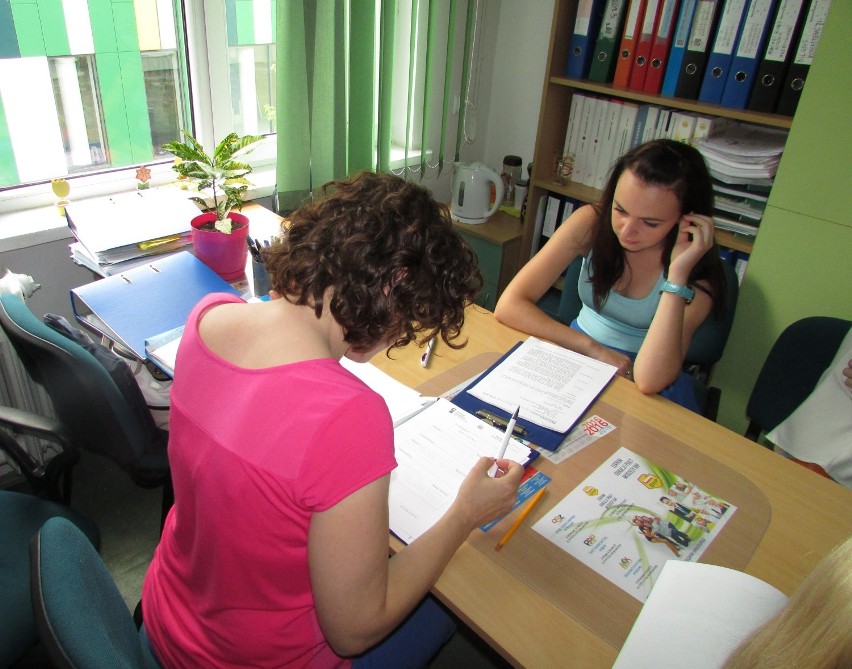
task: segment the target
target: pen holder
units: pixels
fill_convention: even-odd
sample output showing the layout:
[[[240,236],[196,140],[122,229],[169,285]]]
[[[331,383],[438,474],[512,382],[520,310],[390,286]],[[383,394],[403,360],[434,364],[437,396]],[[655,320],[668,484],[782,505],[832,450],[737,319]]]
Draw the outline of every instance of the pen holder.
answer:
[[[251,262],[253,283],[253,295],[256,297],[261,297],[267,295],[270,290],[270,283],[268,274],[264,264],[252,258]]]

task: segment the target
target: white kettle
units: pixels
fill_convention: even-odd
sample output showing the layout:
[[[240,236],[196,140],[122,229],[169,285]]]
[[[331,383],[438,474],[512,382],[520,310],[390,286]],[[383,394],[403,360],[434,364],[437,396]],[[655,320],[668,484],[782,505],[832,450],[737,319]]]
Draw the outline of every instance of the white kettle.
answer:
[[[454,163],[454,171],[451,203],[450,208],[452,218],[462,223],[473,224],[483,223],[497,211],[503,200],[504,190],[503,180],[496,172],[480,162]],[[495,188],[494,204],[492,204],[492,183]]]

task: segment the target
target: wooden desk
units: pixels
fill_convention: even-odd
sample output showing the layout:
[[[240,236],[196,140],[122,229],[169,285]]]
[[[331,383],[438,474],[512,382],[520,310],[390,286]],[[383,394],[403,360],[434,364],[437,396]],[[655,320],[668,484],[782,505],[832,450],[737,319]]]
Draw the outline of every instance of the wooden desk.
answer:
[[[617,377],[597,402],[616,406],[634,421],[639,421],[730,467],[750,480],[767,499],[772,511],[768,526],[744,571],[770,583],[789,595],[822,557],[852,533],[852,519],[846,511],[852,508],[852,491],[815,474],[722,427],[656,396],[644,396],[629,382]],[[516,667],[611,667],[619,651],[468,542],[459,549],[434,588],[434,593],[466,623]],[[491,313],[472,306],[463,332],[469,339],[468,347],[455,351],[438,341],[428,370],[419,365],[420,350],[414,347],[392,352],[392,360],[380,353],[371,362],[413,388],[434,380],[436,376],[486,353],[502,352],[528,336],[498,323]],[[459,373],[459,382],[476,372],[469,365]],[[576,455],[556,467],[556,471],[571,467]],[[553,498],[541,503],[548,508],[559,500]],[[399,550],[403,546],[392,538],[392,549]],[[527,523],[539,517],[534,513]]]

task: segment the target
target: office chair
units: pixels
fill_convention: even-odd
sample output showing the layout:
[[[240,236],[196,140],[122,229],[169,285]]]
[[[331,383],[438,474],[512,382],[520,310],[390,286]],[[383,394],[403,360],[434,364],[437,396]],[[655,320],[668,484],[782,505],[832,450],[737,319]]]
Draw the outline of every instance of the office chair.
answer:
[[[61,669],[111,669],[115,667],[154,669],[160,666],[135,626],[128,608],[112,577],[97,552],[77,527],[63,518],[48,519],[30,542],[30,584],[33,614],[40,639],[54,667]]]
[[[748,400],[746,414],[750,421],[745,434],[747,438],[757,442],[762,432],[772,430],[784,421],[813,391],[822,375],[834,358],[840,345],[852,326],[852,321],[837,318],[816,316],[803,318],[787,326],[778,337],[768,353]]]
[[[721,393],[720,389],[709,385],[709,380],[713,365],[721,359],[732,325],[738,298],[739,282],[733,265],[726,261],[722,262],[726,283],[726,312],[723,319],[719,320],[709,316],[695,332],[686,355],[683,367],[686,372],[693,376],[696,393],[704,416],[715,421],[718,411]],[[576,287],[581,273],[582,257],[577,257],[566,270],[556,318],[568,326],[579,314],[582,304]]]
[[[30,376],[44,387],[52,402],[56,415],[51,430],[44,430],[38,436],[51,438],[60,443],[70,464],[80,451],[90,451],[103,455],[117,463],[130,477],[134,483],[144,488],[163,487],[161,526],[173,501],[173,494],[167,452],[167,432],[157,428],[149,412],[132,407],[103,365],[85,348],[41,322],[16,295],[0,294],[0,326],[5,332]],[[0,424],[14,431],[33,430],[20,416],[6,408],[0,414]],[[69,492],[71,471],[67,465],[63,473]],[[68,495],[54,490],[50,496],[63,498]],[[52,477],[58,480],[62,476],[54,471]],[[51,423],[45,418],[43,428]],[[52,481],[44,481],[49,489]],[[35,419],[29,414],[30,423]]]
[[[94,551],[100,544],[100,532],[94,521],[85,515],[66,506],[23,493],[0,489],[0,594],[0,667],[9,667],[22,658],[38,641],[38,634],[32,612],[29,583],[30,579],[29,541],[50,517],[61,517],[67,519],[79,528],[81,540],[89,543]]]

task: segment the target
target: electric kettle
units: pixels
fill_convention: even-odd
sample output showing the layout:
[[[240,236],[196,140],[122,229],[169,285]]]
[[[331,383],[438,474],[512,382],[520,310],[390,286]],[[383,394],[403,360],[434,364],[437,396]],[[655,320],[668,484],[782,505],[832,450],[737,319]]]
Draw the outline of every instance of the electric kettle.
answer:
[[[450,209],[452,218],[462,223],[473,224],[483,223],[496,212],[503,200],[504,190],[503,180],[496,172],[480,162],[454,163],[454,171],[452,191],[452,198]],[[494,187],[495,195],[492,206],[492,183]]]

